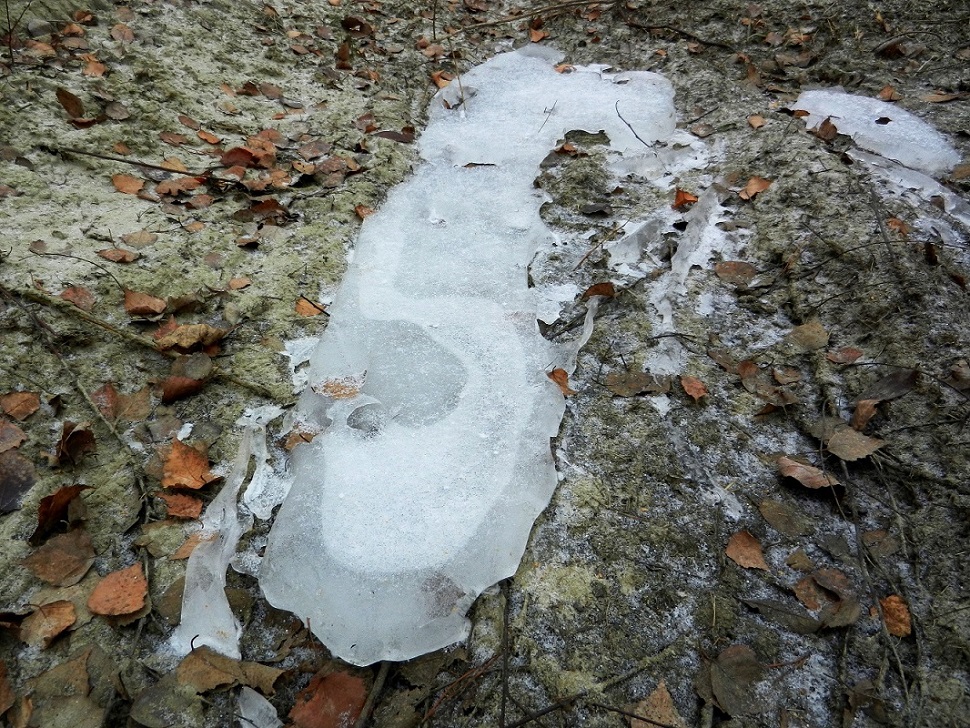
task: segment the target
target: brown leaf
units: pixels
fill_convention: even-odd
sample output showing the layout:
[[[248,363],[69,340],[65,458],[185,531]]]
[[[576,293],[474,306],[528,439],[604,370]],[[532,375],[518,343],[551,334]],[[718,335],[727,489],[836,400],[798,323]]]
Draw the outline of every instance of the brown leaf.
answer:
[[[796,583],[792,588],[793,592],[798,600],[808,609],[812,611],[819,610],[826,598],[820,587],[816,583],[811,576],[805,576]]]
[[[537,43],[546,38],[549,37],[549,33],[545,30],[530,28],[529,33],[530,42]]]
[[[354,725],[363,708],[367,692],[365,682],[360,678],[345,672],[333,672],[329,674],[317,673],[311,680],[308,686],[296,695],[295,703],[288,716],[293,723],[293,728],[343,728]]]
[[[750,115],[747,119],[748,125],[755,129],[758,129],[764,126],[766,122],[763,116],[759,115]]]
[[[92,488],[85,485],[62,486],[51,495],[42,498],[39,507],[37,519],[38,523],[35,530],[28,540],[31,545],[38,545],[63,522],[68,522],[68,513],[71,502],[83,492]]]
[[[872,400],[879,402],[890,401],[901,397],[913,390],[918,382],[920,374],[915,370],[901,369],[879,379],[870,386],[859,396],[857,401]]]
[[[753,685],[761,679],[764,669],[753,650],[745,645],[733,645],[722,651],[710,666],[711,691],[718,706],[725,712],[732,716],[744,715],[758,712],[764,708],[754,693]]]
[[[146,247],[154,243],[158,240],[158,235],[147,230],[142,229],[134,232],[126,233],[121,236],[122,241],[127,245],[134,248],[141,248]]]
[[[786,456],[780,456],[776,462],[781,476],[794,479],[807,488],[816,489],[838,485],[839,481],[834,477],[813,466],[798,462]]]
[[[827,449],[833,454],[843,460],[849,462],[867,457],[885,444],[883,440],[866,436],[847,426],[837,430],[826,442]]]
[[[96,586],[88,600],[87,606],[92,613],[107,616],[122,616],[137,612],[145,606],[148,586],[140,561],[128,567],[108,574]]]
[[[881,400],[873,399],[865,399],[857,401],[849,426],[858,431],[862,431],[877,412],[877,406]]]
[[[768,571],[769,567],[764,559],[761,543],[747,530],[743,530],[731,535],[726,550],[726,555],[733,561],[744,568],[755,568]]]
[[[94,563],[95,553],[90,537],[84,529],[78,528],[52,538],[23,560],[23,564],[38,578],[55,586],[62,587],[72,586],[80,581]]]
[[[946,103],[955,100],[967,97],[965,93],[947,93],[945,92],[937,91],[920,97],[922,101],[929,103]]]
[[[168,404],[172,402],[187,398],[201,391],[204,386],[205,382],[202,380],[181,376],[167,376],[159,383],[162,390],[162,400],[163,404]]]
[[[205,646],[192,650],[178,666],[175,673],[177,682],[199,693],[208,692],[216,688],[231,685],[246,685],[256,689],[266,695],[272,695],[274,691],[273,685],[284,671],[254,662],[242,661],[224,656]]]
[[[68,301],[80,309],[86,311],[90,312],[93,308],[96,302],[96,296],[89,290],[81,286],[72,286],[65,289],[60,295],[61,298]]]
[[[174,492],[162,492],[157,494],[157,497],[164,501],[166,505],[168,515],[170,518],[191,519],[196,519],[200,516],[203,505],[203,500],[187,494]]]
[[[0,453],[17,448],[26,440],[26,435],[19,427],[7,421],[6,419],[0,418]]]
[[[360,392],[365,380],[365,375],[350,375],[348,376],[327,379],[322,382],[311,385],[311,389],[316,393],[322,396],[337,400],[350,399],[357,396]]]
[[[582,295],[581,300],[584,301],[588,300],[594,296],[601,296],[607,298],[613,298],[617,294],[613,283],[609,281],[594,284],[588,288],[586,290]]]
[[[832,122],[830,116],[824,120],[814,129],[809,132],[824,141],[832,141],[838,134],[838,130],[835,124]]]
[[[169,453],[164,462],[161,484],[164,488],[177,487],[195,489],[199,489],[212,482],[217,481],[220,477],[210,472],[208,456],[202,452],[185,444],[176,438],[173,442]]]
[[[793,507],[783,502],[776,500],[766,499],[761,502],[758,507],[763,518],[776,530],[786,535],[794,537],[807,534],[813,530],[809,521]]]
[[[863,355],[863,351],[859,349],[851,347],[844,347],[840,349],[827,351],[826,359],[831,362],[837,364],[847,364],[852,363],[858,359]]]
[[[112,183],[117,191],[126,194],[137,195],[143,188],[145,183],[142,179],[125,174],[116,174],[112,176]]]
[[[364,205],[360,204],[355,206],[354,210],[358,217],[362,220],[371,215],[375,213],[374,209]]]
[[[770,187],[773,181],[761,177],[753,176],[749,180],[744,188],[737,195],[744,200],[751,200],[757,195],[766,190]]]
[[[16,695],[8,677],[8,670],[4,661],[0,659],[0,716],[3,716],[14,704],[16,700]]]
[[[22,421],[38,410],[40,406],[39,392],[10,392],[0,396],[0,408],[6,414],[18,421]]]
[[[112,262],[124,264],[133,262],[139,258],[138,253],[115,247],[97,251],[97,254],[101,257]]]
[[[905,601],[899,595],[891,595],[879,601],[882,608],[883,618],[889,633],[897,637],[906,637],[910,635],[912,631],[911,615]]]
[[[181,176],[162,181],[158,184],[155,189],[158,194],[166,196],[177,196],[194,190],[200,187],[202,183],[202,179],[197,177],[185,176]]]
[[[697,402],[703,397],[708,396],[708,391],[704,383],[699,379],[695,377],[687,375],[680,376],[680,383],[684,391]]]
[[[164,313],[166,306],[165,300],[148,294],[126,289],[124,293],[124,307],[129,316],[136,317],[147,317],[156,316]]]
[[[828,343],[830,335],[817,319],[808,323],[795,327],[786,337],[787,342],[788,341],[801,351],[806,352],[814,351],[825,347]]]
[[[31,646],[46,649],[54,640],[58,636],[73,625],[77,619],[74,605],[71,601],[59,600],[42,605],[24,619],[21,625],[20,635],[22,640]]]
[[[753,608],[770,620],[798,634],[811,634],[817,632],[821,626],[820,622],[812,617],[800,607],[773,600],[745,599],[744,603]]]
[[[226,167],[240,167],[247,168],[256,166],[256,156],[253,151],[245,147],[234,147],[221,154],[220,163]]]
[[[55,451],[55,459],[57,463],[62,464],[69,462],[74,465],[78,465],[86,454],[96,451],[96,444],[94,434],[89,428],[88,423],[76,423],[69,421],[63,421],[62,432]]]
[[[663,376],[659,377],[646,372],[632,372],[621,371],[609,373],[604,381],[608,389],[619,397],[633,397],[643,393],[656,394],[664,394],[670,391],[670,378]]]
[[[35,469],[31,462],[14,450],[7,450],[0,453],[0,515],[19,509],[23,495],[27,493],[36,481]]]
[[[547,377],[558,385],[564,396],[568,396],[575,395],[577,392],[568,386],[568,375],[566,371],[560,368],[556,368],[547,373]]]
[[[723,261],[715,264],[714,270],[716,275],[722,280],[739,288],[746,288],[759,275],[759,271],[756,267],[749,263],[741,261]]]
[[[675,199],[672,206],[674,210],[683,211],[688,210],[693,204],[697,202],[699,198],[695,195],[677,187],[675,190]]]
[[[672,728],[687,728],[687,724],[677,710],[664,681],[662,680],[650,695],[635,706],[634,711],[639,717],[646,719],[631,718],[631,728],[650,728],[658,724]]]
[[[110,33],[111,37],[115,40],[124,43],[132,43],[135,39],[134,34],[130,27],[123,23],[118,23],[111,28]]]
[[[220,341],[227,334],[228,330],[215,327],[205,324],[178,325],[172,332],[160,337],[156,341],[156,345],[159,350],[177,349],[187,351],[199,346],[207,347]]]
[[[84,117],[84,105],[80,98],[65,89],[61,87],[57,87],[55,93],[58,101],[72,119],[76,119]]]
[[[877,95],[878,98],[884,101],[891,102],[901,100],[901,96],[892,85],[886,85],[881,89]]]
[[[215,134],[206,130],[200,129],[197,133],[197,135],[200,139],[209,144],[216,145],[221,143],[221,138]]]

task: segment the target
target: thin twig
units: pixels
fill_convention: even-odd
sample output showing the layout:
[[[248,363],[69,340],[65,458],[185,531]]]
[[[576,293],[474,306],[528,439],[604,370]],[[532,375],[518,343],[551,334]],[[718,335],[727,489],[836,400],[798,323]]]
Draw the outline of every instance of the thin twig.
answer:
[[[377,699],[382,690],[388,674],[391,662],[384,660],[381,664],[373,685],[368,695],[365,703],[357,720],[354,725],[354,728],[364,728],[372,712]]]

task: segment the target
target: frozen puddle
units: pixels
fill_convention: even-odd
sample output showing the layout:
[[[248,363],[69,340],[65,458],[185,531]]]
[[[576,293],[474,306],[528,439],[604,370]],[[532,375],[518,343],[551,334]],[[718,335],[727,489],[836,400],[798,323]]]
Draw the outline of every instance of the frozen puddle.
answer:
[[[672,87],[664,78],[648,73],[605,74],[600,66],[556,73],[557,55],[543,49],[501,55],[468,73],[437,97],[419,147],[424,163],[391,193],[380,211],[364,223],[350,267],[330,311],[329,325],[310,361],[309,386],[299,401],[298,417],[321,433],[293,454],[294,483],[273,527],[260,574],[261,587],[272,605],[298,614],[335,655],[355,664],[408,659],[464,639],[468,632],[467,609],[483,590],[516,571],[534,520],[548,502],[558,481],[548,441],[557,433],[564,408],[563,396],[545,373],[556,367],[572,370],[576,350],[553,346],[538,334],[536,293],[527,286],[528,267],[540,243],[551,235],[538,215],[544,196],[532,186],[542,160],[568,130],[605,131],[618,153],[653,156],[645,145],[672,136],[675,124]],[[636,133],[619,118],[617,107]]]

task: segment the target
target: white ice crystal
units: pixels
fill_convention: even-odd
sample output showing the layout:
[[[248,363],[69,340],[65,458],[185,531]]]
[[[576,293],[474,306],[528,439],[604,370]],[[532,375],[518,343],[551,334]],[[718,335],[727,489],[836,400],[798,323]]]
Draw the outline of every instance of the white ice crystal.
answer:
[[[349,270],[330,310],[329,325],[311,361],[309,384],[299,403],[299,415],[324,430],[313,442],[298,448],[293,457],[294,483],[272,529],[259,581],[269,602],[301,616],[335,655],[356,664],[407,659],[465,638],[468,628],[465,612],[480,592],[517,569],[533,521],[546,505],[558,481],[548,441],[557,433],[564,407],[562,395],[545,373],[555,367],[571,368],[575,353],[551,346],[538,333],[536,300],[527,283],[528,266],[540,241],[550,235],[538,215],[544,196],[532,186],[542,160],[567,130],[605,131],[617,152],[656,158],[648,144],[671,137],[675,123],[672,86],[661,77],[646,73],[604,74],[602,67],[556,73],[556,54],[534,50],[501,55],[468,73],[435,100],[419,149],[424,161],[363,226]]]
[[[795,105],[796,109],[810,112],[805,121],[808,129],[814,129],[828,118],[840,133],[849,135],[859,147],[896,161],[910,168],[932,175],[939,175],[948,171],[960,161],[959,154],[939,131],[912,114],[899,107],[874,98],[848,94],[839,89],[820,89],[802,92]]]

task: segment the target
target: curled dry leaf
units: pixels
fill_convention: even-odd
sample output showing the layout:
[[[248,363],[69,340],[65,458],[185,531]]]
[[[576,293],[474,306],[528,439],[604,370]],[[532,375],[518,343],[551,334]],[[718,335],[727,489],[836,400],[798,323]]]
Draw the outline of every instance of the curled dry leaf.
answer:
[[[912,622],[910,612],[904,600],[899,595],[891,595],[879,601],[882,608],[883,618],[889,633],[897,637],[906,637],[910,635],[912,631]]]
[[[786,456],[780,456],[776,462],[781,476],[794,479],[807,488],[816,489],[838,485],[839,481],[834,477],[813,466],[798,462]]]
[[[832,141],[838,134],[838,130],[836,126],[829,117],[824,120],[814,129],[809,132],[823,141]]]
[[[747,530],[742,530],[732,535],[729,540],[725,554],[733,561],[744,568],[754,568],[768,571],[769,567],[764,559],[761,543]]]
[[[169,453],[164,462],[161,483],[162,487],[167,488],[177,487],[197,490],[212,482],[219,480],[220,476],[211,473],[207,454],[185,444],[180,440],[176,438],[173,442]]]
[[[76,423],[69,421],[64,421],[62,425],[62,433],[55,450],[54,457],[57,464],[64,464],[69,462],[74,465],[79,464],[86,454],[96,452],[96,444],[94,434],[89,428],[89,423]]]
[[[757,195],[766,190],[772,185],[773,181],[756,176],[752,176],[745,186],[737,195],[744,200],[751,200]]]
[[[228,330],[215,327],[205,324],[178,325],[173,331],[160,337],[156,341],[156,345],[159,350],[177,349],[187,351],[198,346],[207,347],[218,342],[227,334]]]
[[[145,607],[148,585],[140,563],[136,563],[128,567],[108,574],[97,585],[89,597],[87,606],[92,613],[107,616],[123,616],[137,612]]]
[[[857,402],[849,426],[858,431],[862,431],[876,413],[879,400],[873,399],[864,399]]]
[[[568,382],[568,373],[564,370],[560,368],[556,368],[547,373],[547,377],[558,385],[564,396],[571,396],[576,394],[577,392],[569,387]]]
[[[17,448],[26,440],[26,435],[20,428],[4,419],[0,419],[0,453]]]
[[[38,523],[35,530],[28,540],[31,545],[38,545],[63,522],[70,523],[69,512],[71,504],[83,491],[91,489],[88,485],[71,485],[60,488],[51,495],[42,498],[39,507],[37,519]]]
[[[699,198],[695,195],[679,188],[678,186],[675,191],[675,199],[672,206],[675,210],[682,211],[688,210],[693,204],[697,202]]]
[[[594,284],[585,290],[580,299],[584,301],[588,300],[594,296],[602,296],[608,298],[612,298],[616,296],[616,291],[613,283],[609,281]]]
[[[97,251],[97,254],[101,257],[112,262],[124,264],[133,262],[139,258],[138,253],[115,247]]]

